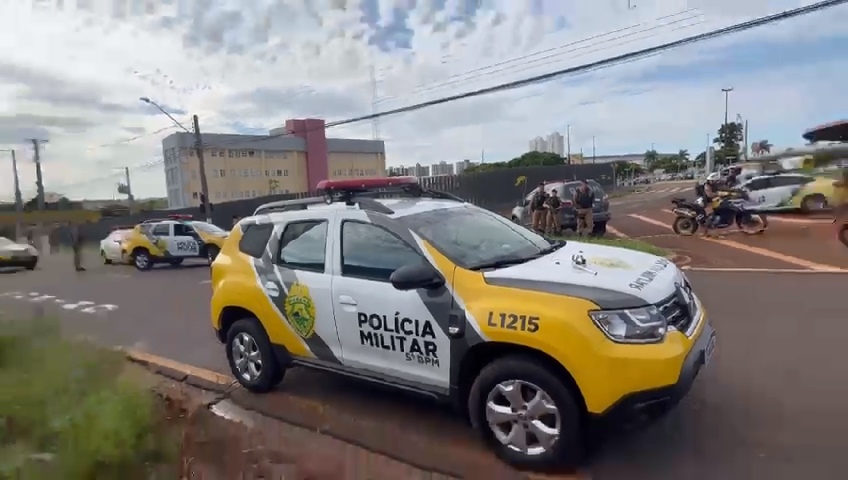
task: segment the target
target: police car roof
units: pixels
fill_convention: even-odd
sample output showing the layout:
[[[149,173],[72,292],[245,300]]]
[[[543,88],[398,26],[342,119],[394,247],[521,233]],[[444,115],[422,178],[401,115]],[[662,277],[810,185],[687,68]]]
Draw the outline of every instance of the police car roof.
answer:
[[[459,208],[470,204],[451,200],[413,197],[406,197],[402,198],[368,199],[385,206],[393,212],[386,215],[391,218],[396,218],[429,211]],[[323,202],[319,203],[311,202],[301,202],[293,201],[287,205],[300,207],[290,209],[292,210],[260,212],[259,215],[268,215],[272,218],[284,218],[298,212],[313,210],[325,210],[329,209],[344,210],[350,209],[367,210],[358,204],[348,205],[344,202],[334,202],[330,204]]]

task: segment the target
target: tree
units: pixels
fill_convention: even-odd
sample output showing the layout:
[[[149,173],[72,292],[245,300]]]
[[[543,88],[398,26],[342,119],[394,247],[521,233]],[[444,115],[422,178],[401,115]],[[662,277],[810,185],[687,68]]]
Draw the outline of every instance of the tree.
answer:
[[[706,151],[702,151],[702,152],[698,154],[695,158],[693,162],[693,166],[697,168],[703,168],[706,164]]]
[[[690,155],[687,149],[682,149],[678,151],[678,155],[677,155],[680,162],[687,163],[689,160]]]
[[[562,165],[566,163],[565,158],[554,153],[531,151],[505,162],[495,162],[483,163],[476,165],[472,165],[466,168],[463,173],[468,173],[481,172],[509,168],[532,166]]]
[[[770,151],[773,146],[767,139],[765,140],[761,140],[753,142],[751,146],[751,150],[752,154],[756,156],[766,153],[770,153]]]
[[[276,194],[279,187],[279,181],[275,179],[270,179],[268,180],[269,190],[269,194],[271,195]]]
[[[740,144],[744,138],[744,130],[742,122],[731,122],[720,126],[717,132],[718,136],[713,139],[713,143],[718,147],[715,153],[715,161],[716,165],[723,164],[729,164],[739,158]]]
[[[645,170],[642,166],[638,164],[625,161],[617,161],[613,163],[613,167],[617,178],[631,178],[643,174]]]
[[[647,165],[650,170],[654,169],[653,165],[659,160],[659,156],[655,149],[651,149],[646,151],[644,157],[645,165]]]

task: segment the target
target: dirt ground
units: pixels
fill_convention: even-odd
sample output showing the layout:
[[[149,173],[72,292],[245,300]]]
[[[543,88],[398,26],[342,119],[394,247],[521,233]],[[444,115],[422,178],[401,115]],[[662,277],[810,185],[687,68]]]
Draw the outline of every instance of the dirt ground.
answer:
[[[446,479],[451,477],[426,472],[324,435],[277,421],[239,408],[221,396],[147,373],[148,379],[159,396],[163,415],[163,428],[177,429],[180,436],[178,464],[167,469],[181,479],[226,480],[240,479],[247,480],[348,480]],[[209,404],[217,405],[216,411],[225,411],[230,420],[214,413]]]

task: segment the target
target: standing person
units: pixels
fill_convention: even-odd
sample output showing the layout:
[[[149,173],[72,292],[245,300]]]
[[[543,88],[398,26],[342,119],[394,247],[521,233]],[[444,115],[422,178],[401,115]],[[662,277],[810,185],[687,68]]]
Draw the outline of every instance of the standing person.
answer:
[[[81,266],[81,253],[83,238],[83,236],[79,228],[79,224],[73,223],[69,224],[71,236],[71,243],[73,251],[73,259],[75,271],[80,272],[86,271],[87,270]]]
[[[575,207],[578,224],[578,236],[587,236],[591,234],[594,228],[593,215],[594,193],[588,184],[586,180],[581,180],[581,184],[575,192],[573,202]]]
[[[562,206],[562,202],[555,188],[551,193],[547,200],[547,215],[546,226],[549,234],[556,235],[560,233],[560,226],[559,217]]]
[[[60,225],[57,221],[51,229],[49,234],[50,254],[55,254],[59,251],[60,237]]]
[[[546,215],[545,204],[546,196],[544,188],[544,182],[539,185],[539,186],[532,198],[530,206],[531,211],[532,229],[538,232],[543,232]]]

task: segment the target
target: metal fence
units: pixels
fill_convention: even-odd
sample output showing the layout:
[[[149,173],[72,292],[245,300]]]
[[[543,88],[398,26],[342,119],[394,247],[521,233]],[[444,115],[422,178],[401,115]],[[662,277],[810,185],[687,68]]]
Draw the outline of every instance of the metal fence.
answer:
[[[481,207],[501,213],[507,212],[527,193],[542,181],[593,179],[606,188],[611,188],[614,184],[614,172],[611,164],[591,164],[587,165],[563,165],[507,168],[482,172],[421,178],[421,184],[427,188],[444,191],[458,196]],[[88,242],[98,242],[109,234],[116,227],[134,225],[148,219],[163,218],[173,214],[187,214],[199,219],[206,218],[198,206],[180,209],[143,212],[123,217],[104,218],[98,221],[81,225],[81,233]],[[211,216],[212,222],[221,228],[230,229],[234,216],[242,217],[251,215],[260,205],[274,201],[302,198],[315,195],[315,191],[290,194],[280,194],[234,201],[213,205]],[[70,236],[64,232],[60,236],[64,244]]]

